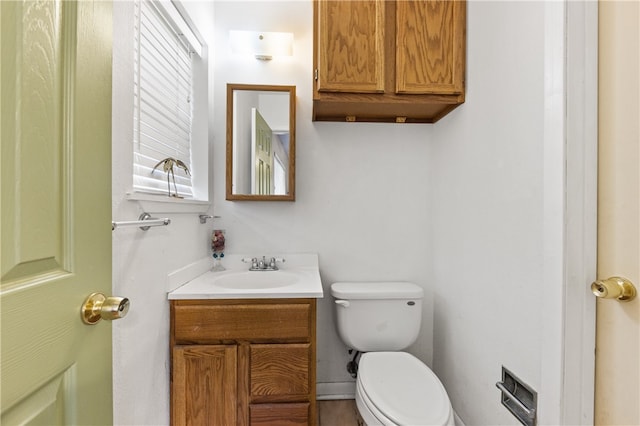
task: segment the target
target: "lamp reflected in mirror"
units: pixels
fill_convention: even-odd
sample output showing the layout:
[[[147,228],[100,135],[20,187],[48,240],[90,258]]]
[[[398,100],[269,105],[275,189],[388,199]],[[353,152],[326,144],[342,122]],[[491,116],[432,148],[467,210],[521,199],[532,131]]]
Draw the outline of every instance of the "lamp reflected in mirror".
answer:
[[[226,200],[283,201],[295,201],[295,86],[227,84],[227,136],[226,169]]]

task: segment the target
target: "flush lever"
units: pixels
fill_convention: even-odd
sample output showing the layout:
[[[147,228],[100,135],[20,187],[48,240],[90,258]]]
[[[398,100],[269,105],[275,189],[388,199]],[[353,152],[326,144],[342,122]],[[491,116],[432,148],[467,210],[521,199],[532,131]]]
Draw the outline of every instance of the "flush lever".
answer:
[[[336,304],[345,308],[349,307],[350,305],[349,301],[343,300],[335,300],[335,302]]]

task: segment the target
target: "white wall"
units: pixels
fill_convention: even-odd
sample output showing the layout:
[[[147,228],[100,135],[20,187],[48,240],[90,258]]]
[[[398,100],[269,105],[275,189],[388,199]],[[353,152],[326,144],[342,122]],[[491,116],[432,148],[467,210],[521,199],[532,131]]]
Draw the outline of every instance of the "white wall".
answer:
[[[466,424],[518,424],[516,420],[499,404],[499,393],[494,385],[500,378],[502,364],[539,392],[541,384],[541,332],[546,312],[543,289],[544,239],[544,113],[544,2],[468,2],[467,104],[433,127],[435,142],[428,145],[429,185],[427,195],[429,202],[430,279],[435,287],[434,369],[447,389],[457,412]]]
[[[345,366],[348,356],[335,331],[329,285],[337,280],[410,280],[422,285],[435,300],[433,368],[445,384],[454,406],[466,424],[518,424],[500,405],[496,383],[502,362],[534,387],[540,384],[540,323],[544,303],[537,289],[543,274],[543,102],[543,6],[535,2],[468,2],[468,102],[435,125],[412,125],[311,122],[312,96],[312,4],[306,1],[276,2],[218,1],[211,3],[186,2],[186,6],[210,44],[213,82],[210,87],[213,213],[222,217],[204,226],[192,215],[173,215],[171,227],[142,234],[132,231],[114,234],[114,289],[133,300],[128,320],[114,324],[114,408],[116,424],[164,424],[168,423],[168,310],[164,292],[167,273],[208,254],[207,239],[213,227],[226,229],[227,251],[237,253],[318,252],[325,296],[318,304],[318,381],[322,383],[350,382]],[[284,84],[297,86],[296,202],[229,202],[224,200],[226,83]],[[227,48],[229,30],[293,31],[295,39],[293,58],[268,62],[232,56]],[[123,199],[129,151],[124,146],[114,146],[114,217],[129,218],[140,212]],[[411,350],[431,365],[431,329],[426,326],[419,341]],[[431,311],[424,318],[431,323]]]
[[[214,203],[215,208],[208,212],[223,217],[201,226],[195,214],[162,214],[173,219],[171,226],[143,232],[133,228],[114,232],[113,250],[114,268],[114,292],[131,298],[132,308],[126,320],[114,323],[114,420],[116,424],[167,424],[169,419],[168,348],[168,306],[165,293],[168,273],[208,255],[208,238],[213,227],[226,229],[227,251],[236,253],[313,252],[320,254],[321,273],[327,295],[318,305],[318,380],[322,382],[352,381],[345,368],[348,356],[334,329],[332,300],[328,296],[328,285],[337,280],[378,279],[410,280],[428,288],[427,263],[427,203],[424,194],[427,183],[426,156],[430,130],[429,125],[341,124],[311,122],[312,10],[310,2],[220,2],[210,3],[186,2],[185,6],[210,46],[212,113],[210,125]],[[226,86],[227,82],[297,85],[297,202],[228,202],[224,200]],[[136,219],[142,210],[138,203],[126,200],[129,181],[131,155],[127,125],[129,118],[125,107],[129,102],[126,92],[114,97],[114,116],[115,126],[113,154],[113,220]],[[253,59],[231,57],[228,52],[227,35],[229,29],[251,29],[290,31],[295,33],[294,57],[284,61],[259,62]],[[128,86],[128,73],[114,67],[114,86]],[[427,361],[431,359],[430,346],[418,343],[412,351]],[[429,329],[425,327],[423,342],[432,340]],[[215,43],[210,33],[215,29]],[[207,21],[215,15],[215,22]]]
[[[214,145],[214,196],[215,214],[222,216],[215,225],[225,229],[228,250],[237,253],[315,252],[319,254],[321,274],[325,288],[325,298],[319,301],[318,328],[318,381],[322,383],[352,381],[345,368],[348,358],[346,349],[335,332],[333,320],[333,303],[329,293],[329,285],[337,280],[394,279],[414,281],[425,287],[429,286],[425,265],[428,261],[427,244],[427,204],[425,194],[427,183],[426,157],[431,129],[428,125],[399,126],[386,124],[311,123],[312,93],[312,3],[304,1],[278,2],[216,2],[214,29]],[[296,202],[229,202],[224,200],[225,109],[226,83],[272,84],[295,85],[297,93],[296,152]],[[294,33],[294,57],[263,62],[254,58],[230,55],[228,44],[228,30],[286,31]],[[431,355],[429,346],[419,344],[413,350],[430,363]],[[430,331],[425,327],[425,341],[430,341]]]
[[[260,113],[274,131],[289,131],[289,121],[290,117],[288,112],[289,106],[289,97],[287,92],[271,92],[271,93],[260,94],[260,102],[259,107]]]
[[[168,210],[176,210],[175,204],[161,205],[128,200],[127,192],[131,190],[133,117],[133,55],[122,52],[133,52],[132,2],[114,2],[113,137],[112,156],[112,216],[115,221],[136,220],[144,210],[158,216],[171,217],[171,226],[152,228],[146,232],[134,227],[116,229],[113,233],[113,294],[130,298],[131,308],[126,318],[113,323],[113,349],[114,425],[160,425],[169,423],[169,306],[166,296],[168,274],[207,255],[212,224],[200,225],[197,213],[167,213]],[[208,206],[200,207],[196,205],[193,210],[206,212]]]

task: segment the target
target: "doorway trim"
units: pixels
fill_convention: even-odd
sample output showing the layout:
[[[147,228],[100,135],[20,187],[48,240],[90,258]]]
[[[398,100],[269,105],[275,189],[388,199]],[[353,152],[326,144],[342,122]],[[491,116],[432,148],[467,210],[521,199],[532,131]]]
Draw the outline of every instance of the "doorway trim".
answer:
[[[544,258],[542,292],[546,295],[548,312],[543,321],[543,344],[541,348],[541,386],[539,396],[539,424],[593,424],[595,345],[595,299],[589,290],[590,283],[596,278],[597,194],[597,83],[598,9],[597,2],[565,2],[547,2],[545,8],[545,85],[544,154]],[[565,182],[559,188],[557,182]]]

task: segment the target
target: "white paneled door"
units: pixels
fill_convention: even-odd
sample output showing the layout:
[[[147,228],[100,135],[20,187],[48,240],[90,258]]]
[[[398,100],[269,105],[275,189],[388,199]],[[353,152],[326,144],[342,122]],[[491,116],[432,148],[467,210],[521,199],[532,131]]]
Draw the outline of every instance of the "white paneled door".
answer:
[[[112,22],[110,1],[0,1],[1,42],[1,270],[0,295],[1,335],[1,424],[112,424],[111,324],[104,320],[93,326],[84,324],[80,313],[82,302],[92,292],[111,293],[111,76]]]
[[[638,290],[640,283],[640,54],[640,3],[636,1],[605,1],[599,3],[599,146],[598,233],[598,276],[601,280],[611,276],[624,276],[633,282]],[[597,300],[595,425],[639,425],[640,420],[640,296],[633,301]]]
[[[252,194],[265,195],[269,195],[273,194],[273,148],[272,144],[273,132],[269,125],[260,113],[257,108],[252,108],[251,122],[252,152]]]

